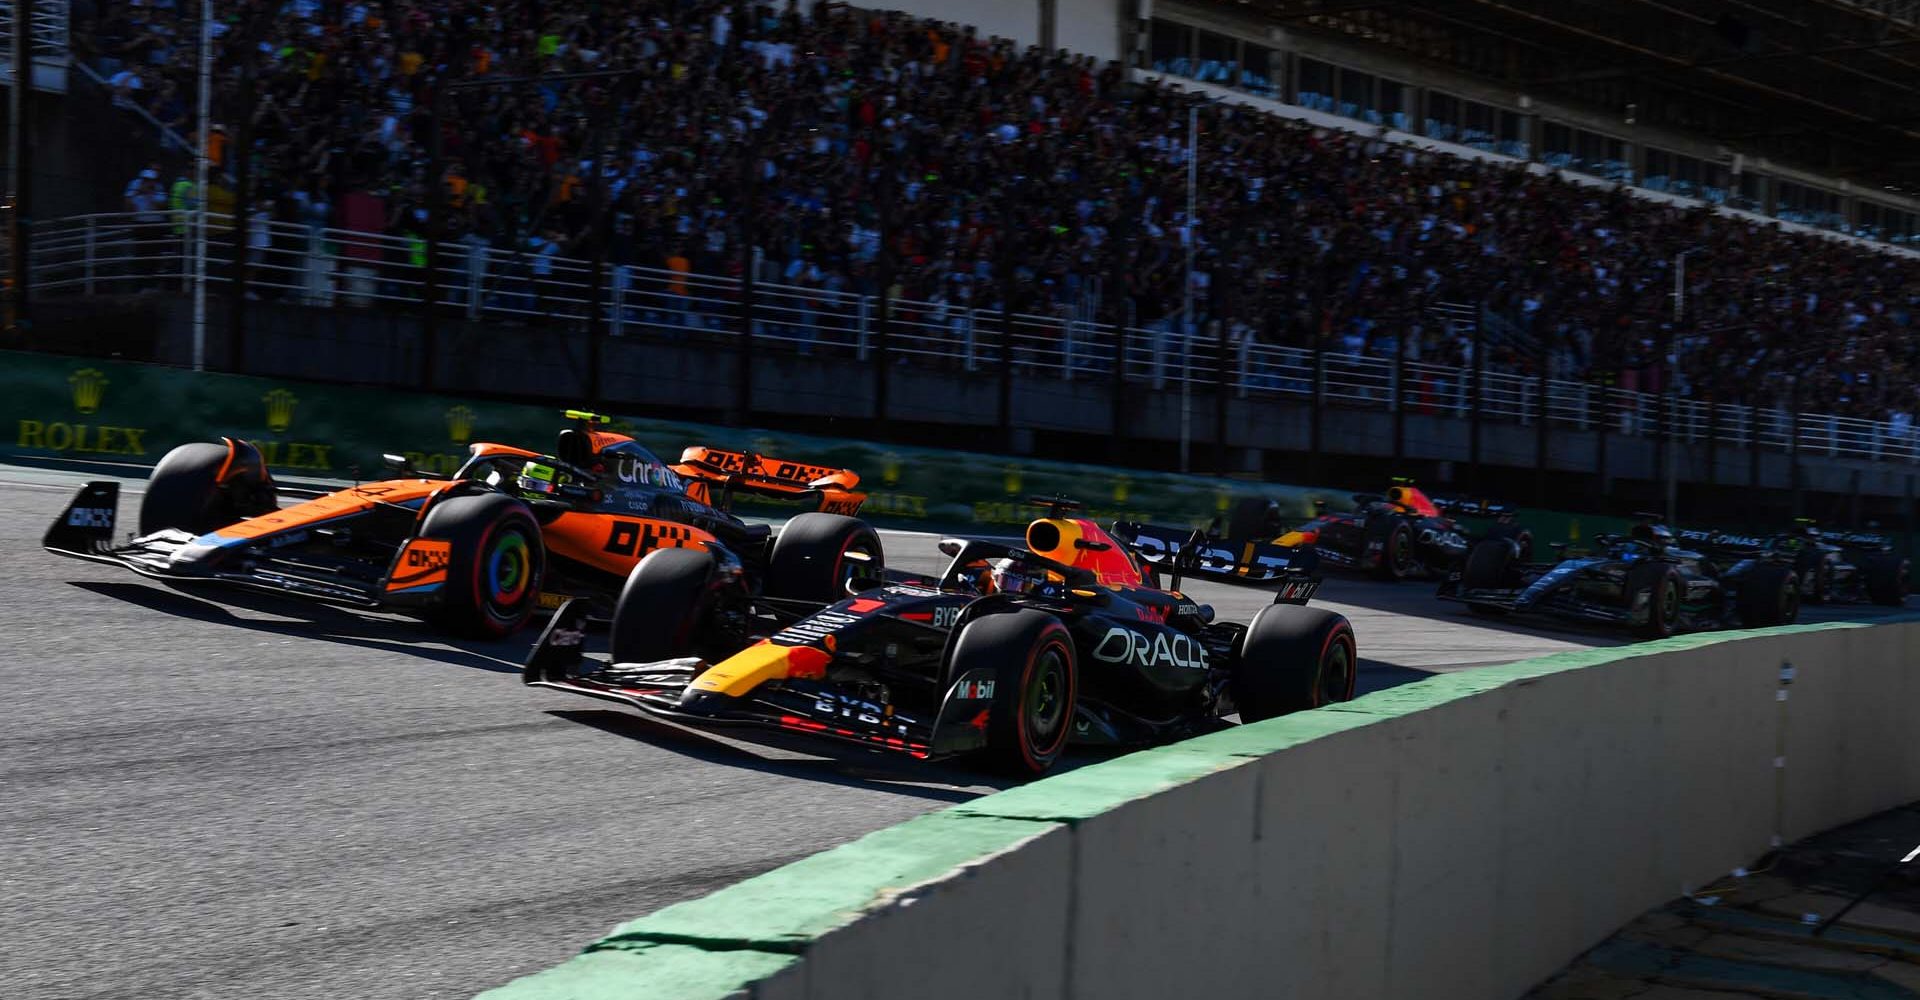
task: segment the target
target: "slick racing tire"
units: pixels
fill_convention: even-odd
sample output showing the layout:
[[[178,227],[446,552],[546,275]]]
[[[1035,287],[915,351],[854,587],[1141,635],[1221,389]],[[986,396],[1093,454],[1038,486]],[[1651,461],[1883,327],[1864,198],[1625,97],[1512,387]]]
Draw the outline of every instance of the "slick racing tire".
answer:
[[[499,493],[452,497],[439,502],[429,509],[419,537],[450,542],[447,578],[441,590],[441,602],[427,616],[436,626],[452,634],[483,639],[502,639],[525,625],[536,609],[545,571],[545,553],[540,528],[528,508],[519,501]]]
[[[1638,601],[1638,594],[1648,594],[1648,613],[1646,622],[1633,626],[1635,635],[1642,639],[1657,639],[1672,636],[1679,627],[1680,605],[1682,593],[1680,576],[1672,566],[1658,563],[1644,563],[1632,567],[1627,575],[1625,591],[1629,609]]]
[[[1760,563],[1746,573],[1741,581],[1736,603],[1742,625],[1749,628],[1792,624],[1798,616],[1802,593],[1799,579],[1792,569],[1784,565]]]
[[[1507,586],[1515,556],[1514,541],[1509,539],[1490,539],[1475,544],[1469,552],[1463,566],[1460,585],[1462,590],[1487,589],[1500,589]],[[1501,616],[1506,614],[1506,608],[1485,604],[1471,603],[1467,606],[1474,613],[1486,616]]]
[[[1818,605],[1827,603],[1831,598],[1833,566],[1825,553],[1809,546],[1797,555],[1793,569],[1797,576],[1805,603]]]
[[[1269,605],[1258,612],[1246,628],[1230,679],[1231,691],[1242,721],[1248,723],[1352,699],[1357,681],[1357,652],[1352,626],[1344,616],[1324,609],[1291,605]]]
[[[1051,768],[1071,738],[1077,702],[1077,669],[1074,644],[1066,626],[1056,617],[1034,609],[1022,608],[982,616],[967,622],[955,638],[947,676],[955,680],[973,670],[988,669],[997,673],[988,719],[983,761],[994,770],[1014,775],[1037,776]]]
[[[1273,502],[1265,498],[1244,498],[1236,503],[1228,522],[1227,538],[1236,544],[1255,539],[1272,539],[1283,533],[1278,511]]]
[[[609,631],[610,653],[615,663],[647,663],[694,654],[701,618],[706,605],[716,564],[712,554],[702,550],[671,548],[648,553],[630,572],[619,597]]]
[[[164,456],[152,472],[140,504],[139,534],[145,535],[166,529],[182,529],[196,536],[278,508],[277,489],[254,447],[238,442],[230,449],[227,444],[195,443],[175,447]]]
[[[1890,553],[1869,557],[1861,568],[1868,597],[1875,604],[1893,607],[1903,606],[1911,589],[1911,566],[1909,561]]]
[[[1411,525],[1403,520],[1395,518],[1383,522],[1375,521],[1369,524],[1369,541],[1376,539],[1381,542],[1380,561],[1373,571],[1375,576],[1383,580],[1396,581],[1403,580],[1415,573],[1418,567],[1418,560],[1414,548],[1414,538]]]
[[[884,569],[884,554],[878,534],[863,521],[849,516],[810,511],[793,517],[771,543],[763,592],[768,597],[832,604],[850,595],[849,585],[856,579],[879,579]],[[866,556],[862,559],[849,558],[849,554]]]
[[[1508,523],[1506,524],[1495,524],[1488,532],[1486,537],[1490,540],[1498,539],[1511,540],[1518,549],[1517,558],[1521,561],[1531,561],[1533,554],[1533,538],[1530,531],[1521,525]]]

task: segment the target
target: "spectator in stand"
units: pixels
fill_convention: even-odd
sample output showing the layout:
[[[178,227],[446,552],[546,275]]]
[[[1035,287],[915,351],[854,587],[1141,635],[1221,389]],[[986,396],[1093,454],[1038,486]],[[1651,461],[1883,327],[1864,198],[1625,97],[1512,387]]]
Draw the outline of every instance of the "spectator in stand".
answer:
[[[1914,411],[1920,350],[1914,327],[1920,270],[1908,260],[1485,161],[1460,159],[1214,102],[1203,105],[1196,218],[1186,217],[1187,110],[1198,98],[1175,85],[1133,83],[1120,66],[982,37],[970,28],[833,4],[736,0],[610,0],[597,5],[533,5],[514,0],[302,0],[271,6],[236,0],[218,42],[217,121],[251,113],[253,182],[281,221],[322,225],[348,192],[384,189],[419,213],[440,184],[451,242],[518,249],[523,282],[560,271],[554,257],[592,255],[595,162],[613,221],[609,261],[674,272],[668,297],[685,306],[690,275],[736,275],[758,253],[758,279],[797,284],[792,303],[890,289],[915,323],[944,308],[944,330],[968,307],[1179,329],[1187,240],[1198,250],[1193,328],[1239,330],[1251,341],[1470,365],[1466,338],[1422,315],[1432,301],[1483,302],[1512,321],[1483,341],[1488,368],[1657,390],[1672,341],[1680,390],[1695,398],[1873,416]],[[150,110],[193,92],[197,7],[104,0],[83,36],[121,97]],[[437,112],[433,96],[446,82],[609,69],[632,70],[631,78],[461,90]],[[1689,247],[1686,324],[1671,326],[1672,255]],[[391,212],[385,232],[418,235],[419,223]],[[1000,262],[1012,268],[1017,302],[1001,302]],[[1783,369],[1780,359],[1816,345],[1825,351]],[[427,175],[436,129],[446,167]],[[255,65],[255,86],[237,85],[242,59]]]

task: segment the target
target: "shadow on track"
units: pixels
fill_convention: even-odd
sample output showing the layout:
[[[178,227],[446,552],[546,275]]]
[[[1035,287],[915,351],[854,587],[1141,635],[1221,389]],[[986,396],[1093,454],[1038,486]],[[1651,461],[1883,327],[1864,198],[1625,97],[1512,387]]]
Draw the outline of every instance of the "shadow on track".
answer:
[[[1358,662],[1358,673],[1355,691],[1355,697],[1369,693],[1423,680],[1436,675],[1435,671],[1426,670],[1362,656]]]
[[[765,757],[705,733],[633,713],[610,710],[549,710],[546,714],[704,762],[845,787],[872,789],[955,804],[1023,782],[965,767],[963,763],[913,761],[876,752],[811,743],[771,731],[743,728],[727,730],[726,738],[783,751],[832,756],[796,760]],[[1110,754],[1072,753],[1053,774],[1106,759]]]
[[[430,626],[418,621],[361,615],[338,607],[263,594],[223,591],[221,604],[182,591],[129,582],[68,581],[70,586],[173,616],[241,628],[272,635],[315,640],[376,651],[396,653],[489,672],[517,674],[532,638],[482,643],[457,643],[433,632]],[[249,619],[236,614],[228,605],[299,620],[282,622]]]

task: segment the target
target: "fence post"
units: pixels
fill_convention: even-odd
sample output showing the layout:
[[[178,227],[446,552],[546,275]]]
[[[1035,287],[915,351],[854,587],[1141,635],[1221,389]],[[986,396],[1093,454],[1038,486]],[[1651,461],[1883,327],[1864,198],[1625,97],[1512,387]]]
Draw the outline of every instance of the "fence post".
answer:
[[[624,331],[626,304],[626,291],[631,278],[629,267],[623,264],[616,265],[613,272],[612,295],[612,311],[610,317],[610,334],[614,337],[624,337]]]
[[[96,236],[96,223],[94,217],[90,216],[86,219],[85,228],[84,285],[85,294],[92,296],[95,292]]]
[[[1237,396],[1243,399],[1248,397],[1250,385],[1250,364],[1252,335],[1248,334],[1242,338],[1239,346]]]
[[[1073,377],[1073,346],[1074,324],[1070,316],[1061,320],[1062,328],[1062,379],[1070,382]]]
[[[858,309],[857,348],[856,356],[858,360],[865,361],[868,357],[868,337],[871,296],[861,296]]]
[[[467,314],[469,319],[477,321],[482,311],[482,296],[487,259],[486,248],[480,247],[478,253],[470,243],[466,249],[467,293]]]
[[[975,311],[972,307],[966,311],[964,320],[965,340],[964,363],[964,370],[972,373],[975,369]]]

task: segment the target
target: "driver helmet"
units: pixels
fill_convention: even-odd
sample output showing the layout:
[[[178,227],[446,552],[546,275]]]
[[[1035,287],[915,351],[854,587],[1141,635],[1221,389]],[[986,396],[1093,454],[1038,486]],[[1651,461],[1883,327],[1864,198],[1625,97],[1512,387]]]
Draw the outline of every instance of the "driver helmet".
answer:
[[[1663,524],[1651,523],[1642,523],[1634,526],[1630,534],[1632,540],[1642,542],[1657,550],[1664,550],[1674,539],[1673,532]]]
[[[991,591],[1001,593],[1050,595],[1057,592],[1057,574],[1023,565],[1017,560],[1005,557],[988,560],[988,572],[991,583]]]
[[[559,491],[560,487],[566,483],[568,478],[564,472],[536,460],[529,460],[523,467],[517,479],[518,487],[525,493],[551,496]]]

